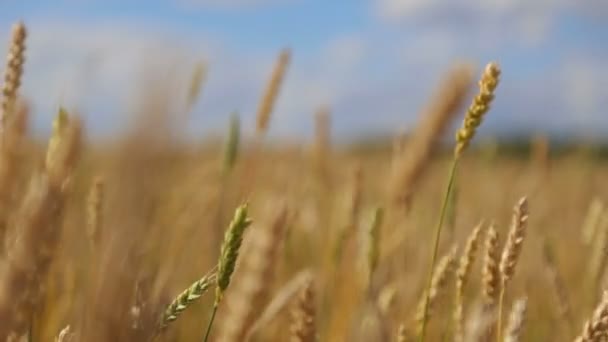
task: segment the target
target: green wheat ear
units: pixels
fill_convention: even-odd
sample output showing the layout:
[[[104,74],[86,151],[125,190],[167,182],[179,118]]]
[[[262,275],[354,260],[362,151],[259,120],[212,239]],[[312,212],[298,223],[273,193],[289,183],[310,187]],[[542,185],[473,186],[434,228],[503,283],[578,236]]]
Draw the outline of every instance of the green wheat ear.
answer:
[[[252,221],[248,216],[248,205],[244,204],[236,209],[234,216],[225,234],[224,241],[221,248],[218,266],[215,299],[211,316],[205,334],[203,341],[208,342],[213,323],[216,316],[219,305],[223,297],[225,291],[229,285],[231,276],[234,271],[239,252],[242,242],[244,233],[247,227],[251,225]]]
[[[160,329],[163,330],[167,328],[169,324],[177,319],[180,315],[186,309],[205,293],[215,282],[216,278],[215,272],[213,272],[196,281],[192,285],[177,296],[167,307],[162,316]]]
[[[384,212],[382,208],[376,208],[374,212],[373,218],[369,232],[369,246],[368,253],[369,275],[371,279],[371,277],[375,271],[377,267],[380,254],[380,230],[383,222],[384,216]]]
[[[205,82],[207,75],[207,69],[205,63],[201,61],[202,62],[197,63],[193,71],[187,96],[186,104],[188,109],[191,109],[196,103],[200,96],[202,88]]]
[[[224,167],[224,173],[229,173],[233,168],[236,162],[238,156],[240,140],[240,121],[238,113],[234,112],[231,116],[228,137],[225,147],[223,169]]]
[[[242,243],[243,235],[246,229],[253,222],[248,216],[248,205],[244,204],[236,209],[234,216],[225,235],[224,241],[222,245],[218,264],[215,306],[217,306],[222,299],[224,293],[229,285],[231,276],[234,271],[240,248]]]

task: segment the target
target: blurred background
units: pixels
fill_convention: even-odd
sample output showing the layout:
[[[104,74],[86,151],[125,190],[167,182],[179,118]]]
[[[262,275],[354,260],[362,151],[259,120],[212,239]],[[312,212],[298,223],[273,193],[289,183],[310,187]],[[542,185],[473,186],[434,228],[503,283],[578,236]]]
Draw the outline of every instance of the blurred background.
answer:
[[[4,105],[17,100],[14,112],[4,111],[7,127],[0,135],[0,227],[0,273],[0,340],[10,327],[31,341],[50,341],[69,325],[80,341],[199,341],[213,301],[211,291],[193,304],[165,331],[169,311],[186,307],[168,305],[194,281],[215,268],[226,228],[237,206],[248,201],[255,224],[245,236],[241,260],[211,336],[213,341],[243,341],[243,333],[255,341],[315,341],[394,341],[398,331],[415,336],[427,317],[418,309],[426,294],[436,293],[428,341],[448,340],[466,322],[486,321],[491,326],[494,314],[472,310],[484,300],[494,300],[499,249],[509,231],[527,223],[527,197],[530,203],[530,228],[517,273],[507,292],[505,305],[528,297],[529,314],[524,341],[572,341],[608,286],[608,185],[606,178],[608,154],[608,2],[604,0],[446,0],[210,0],[144,1],[46,0],[34,1],[0,0],[0,56],[7,56],[14,24],[22,20],[27,30],[24,75],[17,95],[9,93],[17,87],[24,27],[17,25],[8,74],[0,62]],[[467,71],[453,67],[463,62],[474,67],[471,80],[477,80],[490,61],[498,62],[502,71],[495,98],[474,142],[478,146],[460,160],[448,184],[444,176],[452,163],[453,136],[478,87],[466,93]],[[450,331],[452,297],[436,297],[454,282],[445,280],[459,257],[473,227],[484,221],[480,228],[500,235],[481,232],[487,246],[484,264],[474,265],[466,292],[459,294],[461,316]],[[497,71],[488,67],[481,101],[490,99]],[[314,321],[309,339],[294,339],[299,323]],[[432,244],[440,208],[445,215],[444,233]],[[432,247],[444,261],[442,272],[429,261]],[[15,249],[23,262],[42,261],[34,268],[15,267]],[[444,155],[435,152],[440,137],[450,144]],[[17,294],[26,314],[14,315]],[[431,270],[440,279],[427,286]],[[304,316],[284,314],[292,306]],[[257,319],[263,308],[271,318]]]
[[[480,134],[497,137],[517,137],[539,132],[554,139],[584,139],[600,142],[608,131],[608,44],[608,5],[604,0],[566,1],[494,0],[490,1],[382,0],[363,1],[359,0],[209,0],[145,1],[45,0],[32,2],[4,0],[0,13],[0,55],[5,55],[13,22],[23,20],[28,27],[28,51],[22,92],[32,105],[35,133],[49,133],[51,119],[59,103],[85,116],[90,136],[109,137],[120,130],[142,92],[141,87],[153,80],[185,85],[197,63],[205,63],[208,72],[202,95],[188,117],[188,132],[193,136],[224,131],[231,111],[239,111],[245,127],[252,127],[258,102],[280,49],[287,47],[292,50],[292,60],[273,115],[271,136],[298,140],[310,138],[314,132],[313,113],[322,104],[332,108],[332,135],[339,142],[393,135],[411,127],[433,88],[455,61],[473,62],[478,73],[488,61],[497,60],[504,71],[496,103]]]

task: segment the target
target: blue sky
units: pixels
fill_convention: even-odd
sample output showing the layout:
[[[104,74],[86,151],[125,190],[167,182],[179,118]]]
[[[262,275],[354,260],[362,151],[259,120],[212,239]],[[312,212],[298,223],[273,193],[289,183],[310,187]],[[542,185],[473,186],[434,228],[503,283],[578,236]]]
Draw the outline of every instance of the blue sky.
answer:
[[[202,59],[209,65],[209,77],[201,99],[190,116],[189,130],[198,134],[220,134],[231,112],[238,109],[246,123],[252,121],[260,95],[279,50],[284,47],[292,48],[293,59],[278,102],[272,128],[273,135],[296,137],[311,136],[313,112],[321,105],[328,104],[332,109],[333,130],[338,138],[383,133],[392,134],[411,127],[432,93],[435,85],[452,64],[460,61],[473,63],[479,72],[485,63],[495,60],[502,64],[503,76],[496,102],[483,131],[489,135],[526,132],[602,137],[608,134],[608,67],[608,4],[603,0],[572,1],[566,0],[453,0],[448,2],[436,0],[255,0],[97,1],[91,0],[27,1],[7,0],[0,4],[0,53],[5,54],[12,23],[23,19],[29,30],[26,74],[22,93],[33,105],[36,130],[46,131],[55,109],[60,103],[83,114],[92,134],[106,134],[117,131],[139,107],[137,101],[151,84],[168,84],[179,97],[195,64]]]

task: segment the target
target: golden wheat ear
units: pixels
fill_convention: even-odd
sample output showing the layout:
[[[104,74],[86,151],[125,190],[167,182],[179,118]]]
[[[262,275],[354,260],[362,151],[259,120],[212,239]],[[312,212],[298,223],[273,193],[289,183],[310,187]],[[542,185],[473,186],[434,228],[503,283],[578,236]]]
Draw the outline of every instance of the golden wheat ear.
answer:
[[[582,333],[574,340],[577,342],[586,342],[601,341],[608,333],[608,326],[605,321],[608,321],[608,291],[604,291],[603,297],[601,301],[596,308],[591,318],[584,324]]]
[[[446,255],[443,256],[439,261],[436,268],[433,273],[432,283],[428,293],[424,293],[419,303],[415,318],[416,324],[418,331],[421,331],[423,323],[428,320],[441,292],[445,290],[448,282],[448,278],[452,273],[456,265],[456,260],[457,246],[453,246]]]
[[[25,60],[25,43],[27,32],[23,22],[19,22],[13,27],[10,47],[7,60],[7,64],[4,77],[4,84],[2,90],[2,100],[0,104],[0,111],[1,109],[0,120],[3,129],[4,128],[8,120],[12,115],[17,98],[17,94],[20,86],[23,72],[23,67]]]
[[[311,278],[302,289],[293,312],[290,342],[314,342],[317,340],[316,321],[316,309],[314,283]]]
[[[480,222],[473,230],[467,240],[465,248],[459,261],[458,267],[456,271],[456,290],[455,297],[454,320],[455,328],[454,333],[456,341],[463,341],[464,335],[464,305],[465,285],[467,284],[471,269],[476,257],[477,252],[483,226],[483,222]]]
[[[508,325],[504,334],[504,342],[516,342],[520,341],[523,334],[527,311],[527,306],[528,302],[527,298],[523,298],[514,302],[510,315]]]
[[[267,132],[274,107],[277,98],[284,78],[291,59],[291,49],[285,49],[281,51],[261,102],[256,117],[256,132],[259,136],[263,135]]]
[[[12,332],[20,336],[26,332],[35,309],[45,295],[45,280],[49,272],[62,231],[62,222],[69,180],[76,165],[81,138],[80,122],[70,118],[60,112],[55,122],[62,121],[62,130],[54,130],[48,146],[44,172],[33,176],[13,223],[18,229],[18,236],[8,252],[9,258],[7,267],[0,269],[0,340],[4,341]]]
[[[494,98],[494,92],[498,84],[501,71],[497,63],[488,63],[479,82],[479,92],[475,97],[466,114],[464,119],[463,124],[456,134],[456,145],[454,151],[455,158],[459,158],[469,145],[476,133],[477,129],[481,124],[484,117],[490,108],[490,105]]]

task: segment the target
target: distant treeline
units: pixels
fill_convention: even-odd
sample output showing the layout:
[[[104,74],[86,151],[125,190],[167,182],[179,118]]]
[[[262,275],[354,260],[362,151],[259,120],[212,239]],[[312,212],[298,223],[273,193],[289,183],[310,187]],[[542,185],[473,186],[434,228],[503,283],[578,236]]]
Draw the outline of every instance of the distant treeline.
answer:
[[[548,147],[548,154],[550,158],[555,158],[570,155],[580,155],[595,159],[608,159],[608,141],[586,141],[582,139],[570,139],[563,138],[557,139],[545,140]],[[528,136],[521,137],[515,137],[495,139],[482,139],[476,144],[473,147],[474,152],[485,154],[491,153],[505,157],[528,158],[536,146],[535,138]],[[364,138],[349,142],[347,151],[359,153],[373,153],[390,152],[393,147],[393,140],[385,138]],[[451,143],[446,142],[443,153],[449,153]]]

